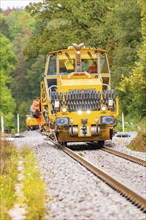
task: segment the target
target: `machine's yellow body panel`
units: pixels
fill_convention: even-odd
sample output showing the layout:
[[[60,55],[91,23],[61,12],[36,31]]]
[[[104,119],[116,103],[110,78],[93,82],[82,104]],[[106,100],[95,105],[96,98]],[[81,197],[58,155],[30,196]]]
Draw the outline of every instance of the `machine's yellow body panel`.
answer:
[[[118,115],[118,101],[115,96],[114,91],[110,89],[110,83],[111,79],[107,55],[107,51],[97,48],[84,48],[82,44],[76,45],[67,49],[51,52],[48,53],[44,76],[44,80],[41,84],[41,100],[42,122],[46,131],[50,134],[54,133],[54,135],[59,142],[86,141],[98,141],[111,139],[113,135],[113,129],[116,123]]]
[[[37,119],[35,118],[31,115],[26,115],[26,127],[28,130],[32,129],[30,130],[38,128],[39,126]]]

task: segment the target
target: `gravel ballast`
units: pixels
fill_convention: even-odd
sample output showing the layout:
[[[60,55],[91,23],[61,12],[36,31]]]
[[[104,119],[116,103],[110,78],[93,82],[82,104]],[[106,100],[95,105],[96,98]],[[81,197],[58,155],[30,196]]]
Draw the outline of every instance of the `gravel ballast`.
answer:
[[[141,220],[145,220],[146,215],[143,213],[128,201],[107,185],[102,181],[79,164],[47,140],[42,135],[35,131],[31,131],[29,132],[25,132],[22,134],[26,137],[13,139],[16,144],[18,149],[25,145],[30,146],[34,151],[36,156],[36,160],[43,178],[47,186],[48,203],[46,203],[47,213],[47,219],[62,220],[87,220],[85,219],[94,220],[108,220],[106,219],[115,220],[135,220],[133,219]],[[122,176],[126,169],[130,168],[127,164],[123,169],[123,162],[121,165],[120,175]],[[129,170],[125,177],[125,179],[129,176],[131,172],[136,173],[138,168],[134,166],[133,170]],[[143,182],[138,183],[134,186],[139,190],[138,186]],[[112,140],[115,147],[116,145],[116,140]],[[137,175],[144,172],[141,169]],[[141,157],[140,154],[143,155],[143,153],[139,153],[139,157]],[[98,160],[102,161],[102,157]],[[113,171],[113,176],[116,171]],[[144,177],[142,175],[142,182]],[[117,161],[122,158],[118,158]],[[123,147],[121,145],[121,150]],[[133,167],[133,164],[130,166]]]
[[[129,188],[141,195],[142,197],[146,198],[146,191],[145,182],[146,174],[146,168],[140,165],[114,155],[103,151],[99,149],[95,149],[97,150],[76,151],[79,155],[82,154],[85,159],[86,159],[99,168],[102,168],[105,172],[109,174],[116,179],[125,185]]]

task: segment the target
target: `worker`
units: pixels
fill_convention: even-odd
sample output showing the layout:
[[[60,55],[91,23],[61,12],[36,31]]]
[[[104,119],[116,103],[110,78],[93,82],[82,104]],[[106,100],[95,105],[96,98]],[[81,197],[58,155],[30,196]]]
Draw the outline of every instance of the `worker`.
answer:
[[[97,73],[97,64],[95,60],[92,65],[93,66],[89,66],[89,68],[87,70],[88,73]]]
[[[35,99],[34,98],[33,103],[30,108],[30,112],[34,118],[39,118],[40,114],[40,99]]]

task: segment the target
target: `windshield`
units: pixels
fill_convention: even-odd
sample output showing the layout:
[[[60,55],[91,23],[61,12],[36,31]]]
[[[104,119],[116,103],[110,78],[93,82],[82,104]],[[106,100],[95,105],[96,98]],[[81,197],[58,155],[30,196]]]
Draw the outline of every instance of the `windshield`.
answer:
[[[83,72],[87,72],[92,74],[93,73],[97,73],[97,58],[95,53],[89,51],[83,54],[81,54],[81,60],[82,70]]]
[[[95,59],[82,59],[82,71],[84,72],[93,73],[97,73],[97,60]]]
[[[98,58],[97,53],[88,51],[84,52],[86,53],[81,53],[77,64],[77,58],[75,53],[71,52],[60,52],[59,55],[59,74],[62,75],[66,75],[72,72],[87,72],[91,74],[97,74],[98,72]],[[107,60],[105,53],[100,53],[100,73],[108,73],[109,71]],[[79,71],[77,67],[77,66],[79,65]]]
[[[60,54],[59,57],[59,72],[61,75],[65,75],[71,73],[71,72],[75,72],[75,54],[69,54],[66,52],[67,53]]]

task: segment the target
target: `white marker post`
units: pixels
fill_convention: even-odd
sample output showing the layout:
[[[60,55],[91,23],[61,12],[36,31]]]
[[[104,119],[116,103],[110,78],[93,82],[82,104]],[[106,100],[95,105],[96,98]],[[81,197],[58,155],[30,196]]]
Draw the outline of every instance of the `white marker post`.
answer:
[[[17,114],[17,134],[19,137],[19,114]]]
[[[122,113],[122,130],[124,133],[124,113]]]
[[[4,136],[4,118],[5,117],[1,116],[1,126],[2,136]]]

